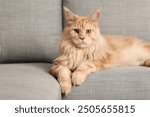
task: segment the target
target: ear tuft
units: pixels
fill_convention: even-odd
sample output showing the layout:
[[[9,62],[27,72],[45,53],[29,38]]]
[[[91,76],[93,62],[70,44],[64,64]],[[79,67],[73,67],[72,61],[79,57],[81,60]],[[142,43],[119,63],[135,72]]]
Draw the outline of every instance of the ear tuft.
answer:
[[[100,14],[100,9],[96,10],[90,17],[93,21],[99,21],[100,16],[101,12]]]
[[[68,8],[64,7],[64,14],[66,19],[66,23],[70,23],[75,20],[76,16],[75,14],[71,12]]]

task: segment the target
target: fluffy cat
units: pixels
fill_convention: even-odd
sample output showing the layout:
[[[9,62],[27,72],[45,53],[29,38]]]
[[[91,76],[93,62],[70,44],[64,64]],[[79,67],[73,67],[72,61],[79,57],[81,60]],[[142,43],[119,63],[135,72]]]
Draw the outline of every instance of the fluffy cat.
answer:
[[[59,57],[54,60],[52,66],[51,66],[49,71],[52,75],[56,77],[61,87],[62,93],[66,94],[66,95],[71,92],[72,84],[75,85],[81,85],[85,80],[87,76],[88,75],[99,70],[101,70],[109,68],[116,66],[137,66],[141,65],[145,66],[150,67],[150,43],[146,43],[141,40],[137,39],[133,37],[118,36],[114,36],[104,35],[100,34],[99,23],[100,13],[98,9],[94,14],[93,14],[89,16],[80,16],[76,15],[73,13],[68,9],[64,7],[64,12],[66,20],[66,25],[60,41],[59,50],[60,54]]]

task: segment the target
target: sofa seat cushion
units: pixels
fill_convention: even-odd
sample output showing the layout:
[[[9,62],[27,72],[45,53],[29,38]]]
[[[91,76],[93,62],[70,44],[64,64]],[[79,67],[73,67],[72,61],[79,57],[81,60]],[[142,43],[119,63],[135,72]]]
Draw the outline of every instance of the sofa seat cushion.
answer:
[[[150,99],[150,68],[146,67],[125,67],[121,68],[115,68],[97,72],[90,75],[87,79],[83,84],[84,85],[80,86],[73,87],[72,91],[68,96],[64,96],[63,99],[87,99],[103,99],[109,100],[124,99]]]
[[[47,63],[26,63],[24,64],[0,64],[0,99],[28,99],[40,99],[38,100],[44,99],[42,100],[49,99],[61,99],[61,94],[60,87],[57,81],[47,72],[49,67],[49,64]]]

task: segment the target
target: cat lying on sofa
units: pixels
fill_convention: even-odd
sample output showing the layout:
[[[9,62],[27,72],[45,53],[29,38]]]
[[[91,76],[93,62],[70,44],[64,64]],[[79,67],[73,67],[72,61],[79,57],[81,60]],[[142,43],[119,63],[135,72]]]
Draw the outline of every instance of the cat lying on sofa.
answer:
[[[143,42],[143,41],[134,37],[129,37],[117,35],[110,36],[108,35],[103,35],[100,33],[99,22],[100,15],[100,11],[98,10],[93,14],[89,16],[80,16],[76,15],[73,13],[68,9],[64,7],[64,12],[66,20],[66,25],[60,41],[59,50],[60,54],[59,57],[54,60],[52,65],[49,71],[54,77],[56,77],[61,87],[62,93],[66,94],[66,95],[71,92],[72,83],[74,85],[81,85],[85,80],[87,76],[88,75],[99,70],[107,69],[112,67],[121,66],[137,66],[141,65],[145,66],[150,67],[150,43]]]

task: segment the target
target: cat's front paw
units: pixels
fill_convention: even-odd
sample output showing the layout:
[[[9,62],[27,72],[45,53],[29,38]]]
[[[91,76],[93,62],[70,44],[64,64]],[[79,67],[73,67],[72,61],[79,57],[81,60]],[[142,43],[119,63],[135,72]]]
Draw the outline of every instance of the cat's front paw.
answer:
[[[59,82],[61,87],[61,90],[62,94],[68,95],[71,91],[72,85],[71,86],[71,81],[66,81],[62,82]]]
[[[82,85],[82,84],[85,80],[86,79],[86,75],[83,73],[79,71],[74,71],[76,72],[72,73],[72,81],[73,85]]]

